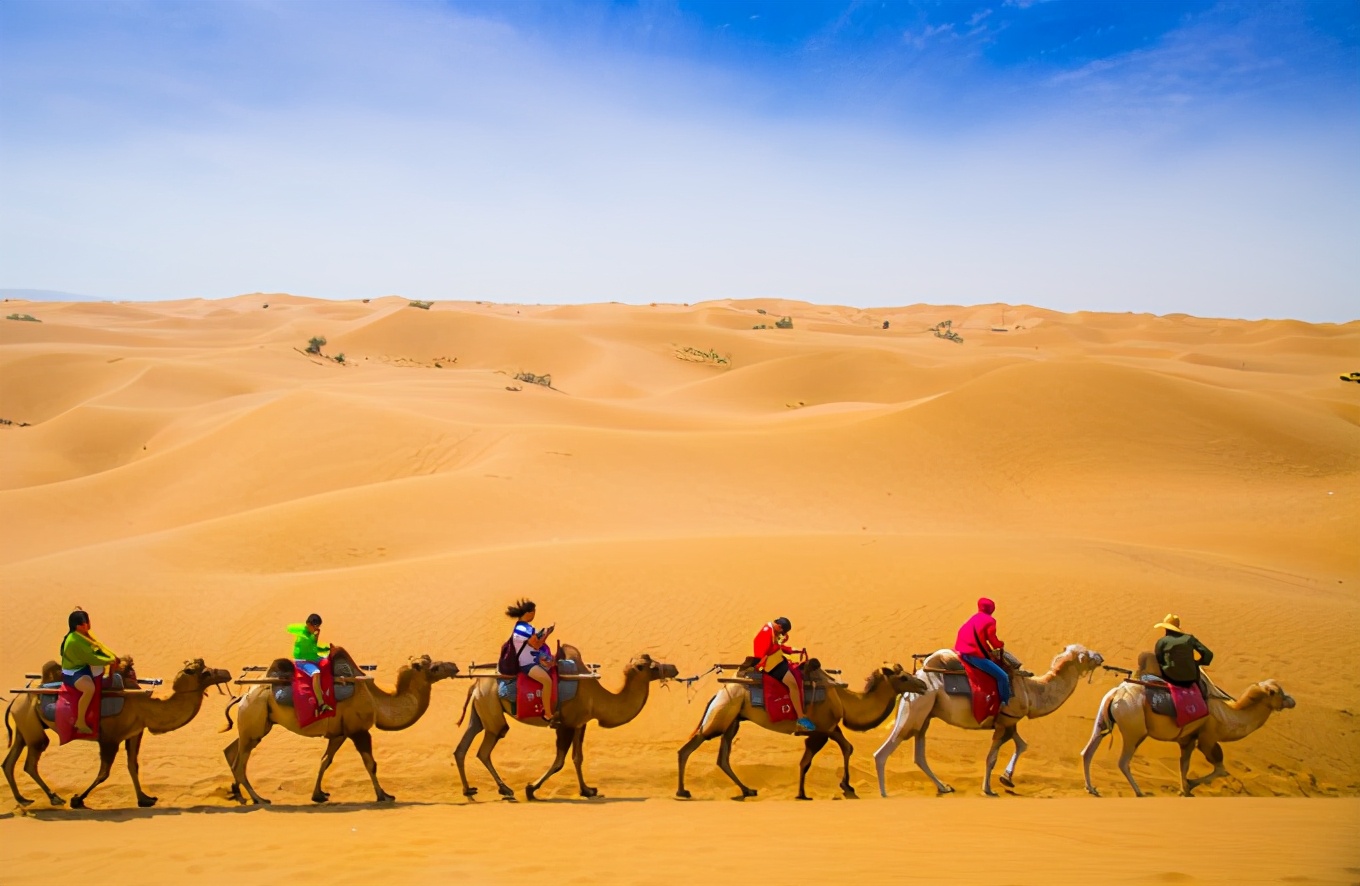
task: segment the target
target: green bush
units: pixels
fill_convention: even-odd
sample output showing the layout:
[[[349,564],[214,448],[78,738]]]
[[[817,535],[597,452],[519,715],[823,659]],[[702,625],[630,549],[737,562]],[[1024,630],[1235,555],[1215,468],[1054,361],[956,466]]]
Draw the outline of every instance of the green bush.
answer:
[[[408,303],[409,306],[425,310],[429,310],[433,303],[430,301],[425,301],[413,300]]]
[[[307,348],[307,353],[319,355],[322,353],[322,349],[327,343],[327,339],[322,336],[315,336],[309,340]]]
[[[793,321],[791,317],[785,316],[776,321],[775,326],[782,329],[789,329],[793,328]]]
[[[12,313],[5,318],[9,320],[35,322],[42,322],[31,315],[25,314]]]

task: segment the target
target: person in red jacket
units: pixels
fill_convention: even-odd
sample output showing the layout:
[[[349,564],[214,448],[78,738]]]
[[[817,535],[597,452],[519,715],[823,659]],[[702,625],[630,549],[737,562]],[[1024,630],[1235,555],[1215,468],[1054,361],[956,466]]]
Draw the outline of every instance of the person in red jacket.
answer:
[[[995,603],[986,597],[978,599],[978,612],[969,618],[959,630],[954,651],[967,663],[987,673],[996,679],[1001,705],[1005,707],[1012,695],[1009,677],[998,663],[1005,645],[997,636],[995,619],[992,614],[995,610]]]
[[[783,683],[788,687],[797,718],[797,728],[806,731],[815,731],[815,724],[805,716],[801,690],[796,677],[789,666],[787,655],[796,653],[806,654],[806,649],[796,650],[784,644],[792,627],[788,618],[779,617],[763,626],[754,639],[754,655],[760,660],[758,666],[763,673]]]

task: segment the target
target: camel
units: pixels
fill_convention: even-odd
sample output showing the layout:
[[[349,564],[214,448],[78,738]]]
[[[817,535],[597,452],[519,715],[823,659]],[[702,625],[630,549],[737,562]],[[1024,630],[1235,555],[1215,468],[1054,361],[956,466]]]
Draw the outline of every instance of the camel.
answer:
[[[856,692],[832,682],[813,659],[804,668],[805,679],[826,686],[826,701],[809,703],[806,712],[817,728],[806,736],[804,751],[799,767],[799,787],[797,799],[810,800],[805,791],[806,777],[814,756],[830,741],[834,741],[843,753],[844,772],[839,786],[847,799],[858,797],[850,781],[850,760],[853,750],[841,727],[862,732],[878,726],[891,712],[898,696],[905,692],[923,692],[928,689],[925,683],[899,666],[877,668],[868,678],[863,692]],[[708,704],[697,728],[678,753],[679,780],[676,796],[684,800],[692,796],[683,783],[688,758],[704,742],[721,736],[717,765],[741,790],[740,799],[756,796],[757,791],[743,784],[730,767],[731,747],[742,721],[749,721],[762,728],[788,735],[797,734],[794,721],[771,722],[765,708],[753,706],[747,686],[740,684],[724,685]],[[758,677],[758,672],[751,670],[742,672]]]
[[[1138,683],[1125,681],[1111,689],[1101,700],[1092,736],[1082,753],[1086,791],[1095,796],[1101,796],[1091,782],[1090,765],[1101,740],[1118,726],[1124,744],[1118,765],[1138,797],[1145,796],[1130,771],[1130,763],[1137,749],[1145,739],[1174,742],[1180,746],[1181,795],[1190,796],[1195,788],[1227,774],[1221,743],[1240,740],[1263,726],[1273,712],[1295,707],[1295,701],[1272,678],[1253,685],[1236,701],[1211,691],[1208,695],[1209,715],[1182,727],[1177,727],[1174,718],[1154,713],[1145,707],[1146,688]],[[1212,773],[1199,779],[1188,779],[1189,760],[1196,745],[1215,768]]]
[[[253,803],[267,805],[271,802],[258,794],[247,778],[247,768],[251,753],[276,724],[305,737],[327,739],[312,796],[313,803],[327,802],[330,795],[322,789],[324,775],[344,741],[351,741],[363,760],[379,803],[395,801],[395,797],[382,789],[377,777],[377,765],[373,757],[371,729],[394,731],[408,728],[421,718],[429,706],[432,684],[456,675],[459,669],[455,663],[434,661],[423,655],[402,666],[397,673],[395,693],[388,693],[370,680],[358,681],[353,696],[337,703],[335,714],[300,728],[294,708],[280,704],[274,696],[275,685],[255,685],[227,707],[227,732],[232,726],[230,708],[239,702],[237,738],[223,750],[234,779],[227,796],[244,803],[240,788],[244,787]],[[330,654],[337,674],[361,675],[361,670],[345,651],[336,646]],[[291,679],[293,661],[279,658],[269,668],[268,675]]]
[[[126,747],[128,769],[136,794],[139,808],[153,807],[159,799],[143,792],[139,778],[139,754],[144,731],[160,734],[182,728],[198,714],[205,692],[210,686],[228,683],[232,676],[225,670],[207,668],[201,658],[186,663],[172,682],[172,695],[159,700],[148,695],[124,695],[124,709],[115,716],[101,718],[98,742],[101,762],[97,777],[84,791],[72,797],[71,808],[83,808],[90,793],[108,778],[121,743]],[[50,743],[45,729],[54,729],[53,723],[42,717],[38,695],[24,695],[12,702],[6,713],[6,730],[11,745],[2,767],[16,801],[25,807],[33,801],[20,795],[15,779],[14,768],[20,753],[28,748],[24,770],[44,792],[52,806],[62,806],[65,801],[51,790],[38,774],[39,759]],[[114,669],[125,675],[124,685],[128,688],[137,686],[131,658],[124,657]],[[60,666],[54,661],[43,666],[43,683],[60,681]],[[8,725],[11,708],[16,729],[12,733]]]
[[[578,680],[575,698],[557,704],[558,725],[553,726],[556,733],[556,757],[543,776],[525,788],[526,798],[532,801],[545,782],[563,767],[567,751],[571,749],[580,796],[590,798],[599,796],[598,790],[586,784],[583,774],[583,745],[587,725],[594,719],[604,728],[615,728],[630,722],[638,716],[647,702],[651,682],[675,678],[679,674],[676,666],[656,661],[644,653],[632,659],[624,670],[624,685],[618,693],[610,692],[594,679]],[[497,693],[497,677],[487,677],[475,681],[469,689],[458,724],[462,725],[471,705],[471,719],[454,753],[465,797],[474,797],[479,790],[468,783],[465,767],[466,756],[477,734],[486,731],[476,755],[494,779],[501,797],[514,798],[515,792],[502,779],[493,765],[492,754],[497,743],[509,732],[509,702],[500,700]],[[580,663],[584,660],[577,648],[564,644],[560,647],[560,658]],[[516,721],[528,726],[549,727],[548,721]]]
[[[1053,713],[1073,694],[1080,677],[1091,673],[1103,663],[1103,656],[1074,643],[1068,646],[1054,658],[1048,673],[1035,677],[1018,672],[1012,676],[1013,699],[997,717],[980,722],[973,715],[971,697],[946,695],[942,674],[931,671],[958,657],[951,649],[940,650],[928,657],[923,670],[918,673],[930,687],[925,693],[903,695],[890,736],[874,754],[881,795],[886,797],[886,764],[889,757],[905,739],[915,736],[915,763],[932,781],[940,794],[952,793],[954,789],[940,780],[930,768],[926,758],[926,734],[932,720],[939,719],[956,727],[974,730],[993,729],[993,740],[987,756],[983,784],[984,795],[997,796],[991,785],[991,777],[1001,746],[1014,740],[1015,750],[1000,780],[1005,787],[1013,787],[1015,765],[1028,746],[1018,733],[1018,722],[1025,718],[1039,718]]]

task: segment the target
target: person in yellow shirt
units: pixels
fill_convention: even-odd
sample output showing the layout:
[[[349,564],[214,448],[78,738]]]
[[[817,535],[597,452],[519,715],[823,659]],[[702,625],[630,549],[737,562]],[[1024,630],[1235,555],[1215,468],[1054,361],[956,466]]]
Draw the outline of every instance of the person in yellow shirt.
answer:
[[[116,661],[116,655],[90,633],[90,619],[88,614],[79,608],[68,615],[68,632],[61,645],[60,656],[64,685],[72,687],[80,693],[77,709],[75,725],[76,732],[87,735],[94,732],[85,721],[95,688],[94,680],[102,677],[106,667]]]

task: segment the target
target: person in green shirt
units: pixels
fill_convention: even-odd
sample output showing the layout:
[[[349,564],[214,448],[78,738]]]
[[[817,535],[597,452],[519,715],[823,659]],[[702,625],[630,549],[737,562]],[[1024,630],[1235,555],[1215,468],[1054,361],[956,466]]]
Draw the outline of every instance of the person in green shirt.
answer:
[[[87,712],[93,697],[96,673],[102,678],[105,668],[116,660],[116,655],[90,633],[90,619],[88,614],[79,608],[68,615],[68,633],[62,642],[60,652],[63,684],[80,692],[77,708],[75,727],[77,733],[88,735],[93,732],[86,721]]]
[[[1180,617],[1169,614],[1161,622],[1153,627],[1165,629],[1165,635],[1157,640],[1154,651],[1157,663],[1164,679],[1173,684],[1184,687],[1199,686],[1200,667],[1210,665],[1214,654],[1193,635],[1182,630]]]
[[[293,658],[296,667],[311,678],[315,697],[317,701],[317,716],[330,712],[334,709],[325,702],[321,684],[320,659],[330,651],[330,644],[321,645],[319,637],[322,624],[322,620],[319,614],[311,613],[304,623],[288,625],[287,631],[294,636]]]

